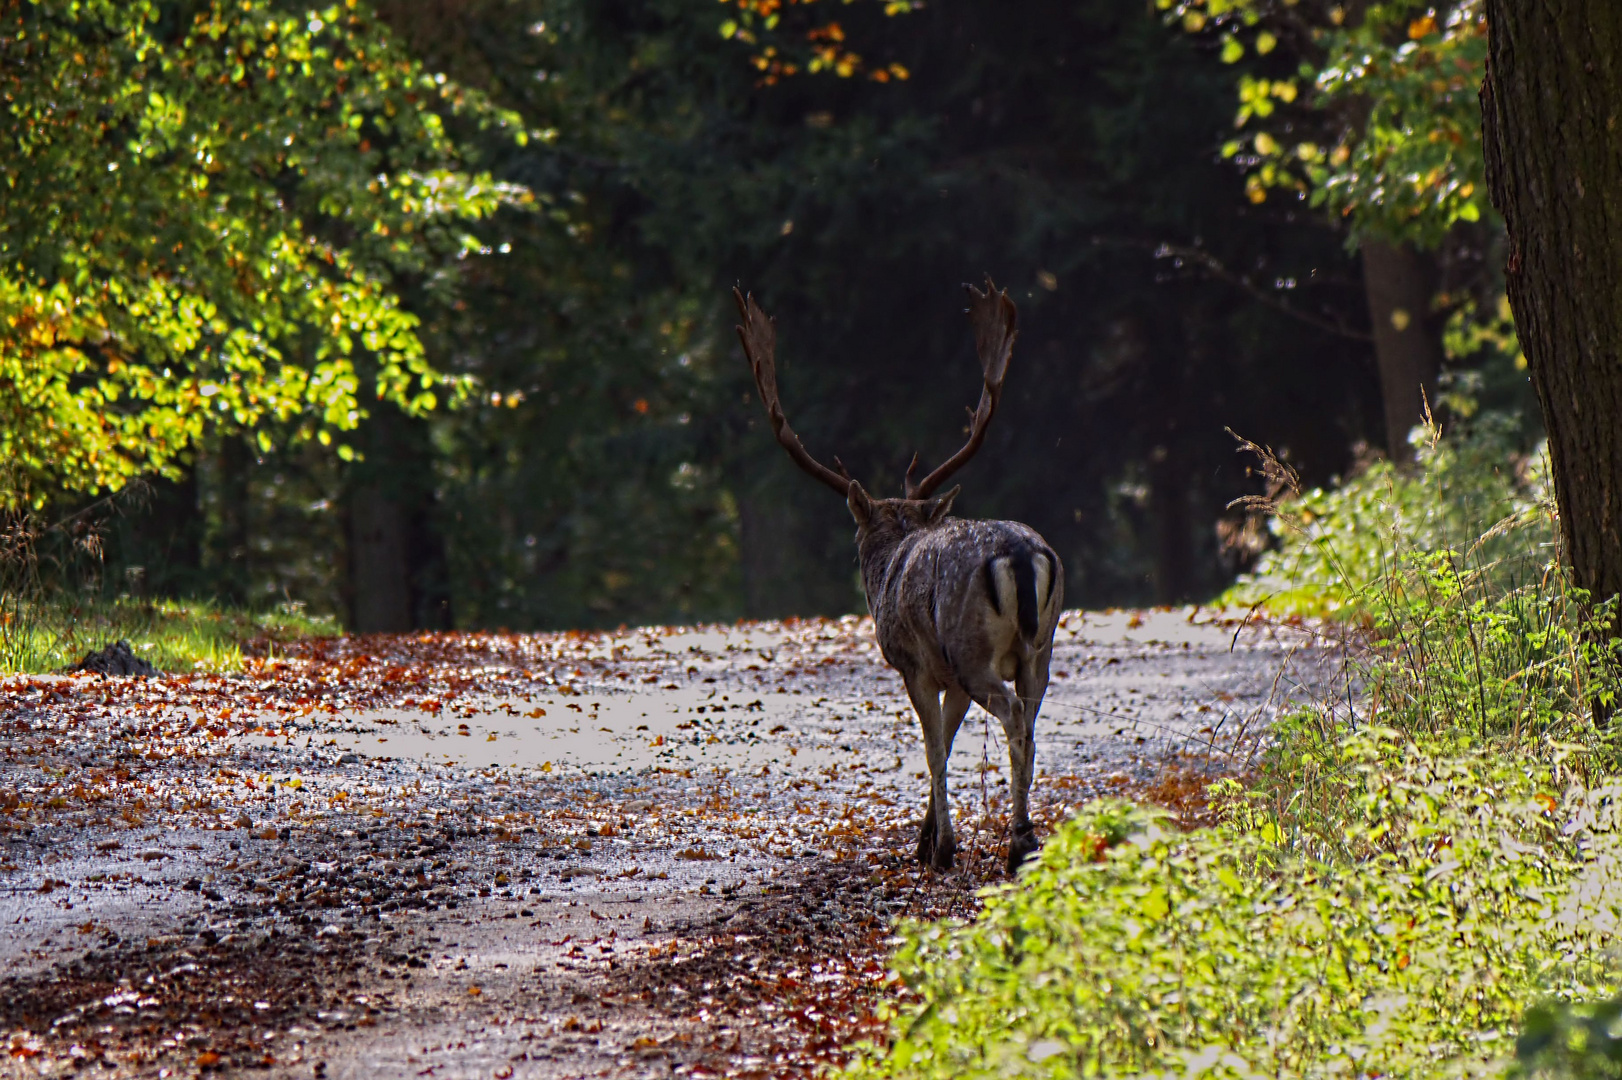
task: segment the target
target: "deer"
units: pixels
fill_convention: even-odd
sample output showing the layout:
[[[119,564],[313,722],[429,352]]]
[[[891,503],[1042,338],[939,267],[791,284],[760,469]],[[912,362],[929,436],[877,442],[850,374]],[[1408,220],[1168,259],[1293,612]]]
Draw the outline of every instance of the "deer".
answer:
[[[947,764],[954,740],[972,702],[1000,721],[1009,751],[1011,806],[1007,870],[1010,875],[1040,846],[1027,809],[1034,765],[1034,725],[1047,689],[1054,636],[1062,606],[1063,568],[1055,552],[1033,528],[1015,521],[961,519],[949,515],[961,484],[937,496],[934,492],[979,451],[998,405],[1018,329],[1016,306],[987,276],[983,291],[967,284],[969,318],[984,379],[965,444],[923,479],[914,479],[920,458],[915,453],[905,473],[902,498],[874,498],[835,456],[833,469],[812,457],[787,420],[776,384],[775,325],[750,294],[732,290],[742,323],[735,327],[776,440],[799,468],[843,497],[856,525],[856,546],[863,586],[883,659],[900,674],[919,721],[929,773],[929,796],[916,847],[917,861],[943,872],[954,868],[957,850],[947,791]]]

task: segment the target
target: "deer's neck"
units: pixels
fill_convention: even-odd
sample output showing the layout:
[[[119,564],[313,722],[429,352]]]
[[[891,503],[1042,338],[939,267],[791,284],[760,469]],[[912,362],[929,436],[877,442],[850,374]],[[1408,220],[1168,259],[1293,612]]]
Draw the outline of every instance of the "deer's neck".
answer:
[[[929,529],[907,532],[889,532],[864,536],[858,539],[858,553],[864,587],[871,611],[877,616],[875,601],[880,596],[893,569],[904,563],[908,553],[929,535]]]

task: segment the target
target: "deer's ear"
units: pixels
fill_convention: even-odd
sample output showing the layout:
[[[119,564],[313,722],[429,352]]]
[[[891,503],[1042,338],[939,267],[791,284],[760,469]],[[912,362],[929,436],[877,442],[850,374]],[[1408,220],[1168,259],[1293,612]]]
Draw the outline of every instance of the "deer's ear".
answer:
[[[950,511],[953,502],[961,490],[961,485],[957,485],[944,494],[930,501],[926,506],[926,519],[929,524],[935,524],[945,517]]]
[[[852,480],[849,485],[847,497],[847,505],[858,526],[866,526],[872,514],[872,501],[859,482]]]

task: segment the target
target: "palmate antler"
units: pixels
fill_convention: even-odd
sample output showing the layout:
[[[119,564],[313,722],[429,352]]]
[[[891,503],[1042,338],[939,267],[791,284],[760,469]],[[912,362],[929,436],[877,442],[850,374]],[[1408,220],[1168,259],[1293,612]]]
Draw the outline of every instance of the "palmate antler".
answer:
[[[919,482],[912,479],[919,461],[915,454],[905,476],[905,498],[927,499],[941,484],[974,456],[984,441],[987,428],[998,404],[1017,332],[1017,309],[1005,290],[997,290],[988,275],[984,292],[965,284],[970,299],[968,311],[983,375],[983,387],[979,404],[972,414],[970,434],[964,446]],[[838,457],[833,458],[837,471],[814,460],[788,423],[778,395],[775,374],[775,325],[754,300],[735,288],[734,294],[742,322],[736,329],[776,438],[800,468],[841,495],[848,497],[852,478]]]
[[[752,297],[734,287],[733,293],[743,322],[736,329],[762,401],[767,410],[775,437],[800,468],[844,497],[848,496],[852,478],[836,457],[837,472],[823,465],[812,457],[788,423],[778,395],[775,374],[775,321],[766,315]]]
[[[983,373],[983,389],[977,408],[973,411],[969,439],[958,451],[920,481],[912,480],[919,461],[915,453],[905,475],[905,497],[909,499],[926,499],[948,478],[971,459],[983,443],[989,423],[998,405],[1013,345],[1018,334],[1017,309],[1005,290],[998,290],[988,275],[984,292],[965,283],[970,299],[967,311],[973,330],[978,356]]]

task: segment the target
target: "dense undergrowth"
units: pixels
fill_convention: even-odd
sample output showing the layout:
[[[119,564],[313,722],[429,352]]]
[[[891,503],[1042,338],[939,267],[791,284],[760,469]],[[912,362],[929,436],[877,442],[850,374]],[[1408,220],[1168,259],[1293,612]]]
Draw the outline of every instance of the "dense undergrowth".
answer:
[[[129,642],[135,654],[163,672],[235,671],[243,665],[244,649],[272,647],[278,642],[339,633],[339,626],[330,618],[312,617],[289,605],[255,612],[208,602],[58,595],[42,597],[0,596],[0,673],[48,673],[74,665],[88,653],[121,640]]]
[[[0,467],[0,673],[53,673],[80,662],[86,654],[120,641],[128,641],[134,654],[163,672],[228,671],[241,668],[245,648],[273,647],[277,642],[339,633],[335,620],[307,615],[300,605],[289,602],[249,609],[200,600],[154,599],[138,595],[140,578],[120,583],[133,588],[115,591],[104,578],[100,518],[117,510],[112,499],[53,520],[47,520],[18,496],[13,477]]]
[[[1596,608],[1568,584],[1558,565],[1556,520],[1534,456],[1514,456],[1504,430],[1481,424],[1473,431],[1425,441],[1411,469],[1377,464],[1334,491],[1291,492],[1289,470],[1271,460],[1277,545],[1231,597],[1276,613],[1332,615],[1322,626],[1350,661],[1343,691],[1283,719],[1244,783],[1224,779],[1210,790],[1221,824],[1184,833],[1156,810],[1099,802],[1060,829],[1019,881],[991,890],[975,921],[904,926],[895,965],[911,994],[891,1007],[891,1041],[866,1048],[848,1069],[853,1077],[1128,1076],[1292,1077],[1619,1076],[1622,1052],[1616,949],[1622,905],[1622,793],[1609,723],[1621,683],[1611,607]]]

